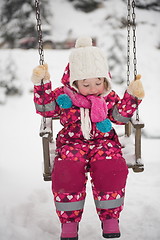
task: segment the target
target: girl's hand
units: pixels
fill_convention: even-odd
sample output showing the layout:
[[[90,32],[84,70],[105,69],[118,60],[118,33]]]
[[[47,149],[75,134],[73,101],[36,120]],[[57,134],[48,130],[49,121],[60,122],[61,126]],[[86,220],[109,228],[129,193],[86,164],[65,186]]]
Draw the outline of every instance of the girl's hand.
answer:
[[[43,81],[44,82],[49,81],[50,79],[50,75],[48,71],[48,65],[46,64],[42,65],[40,65],[33,69],[32,75],[31,79],[34,84],[40,84],[41,82],[42,79]]]
[[[144,98],[145,94],[143,86],[141,80],[140,81],[141,75],[137,75],[135,80],[132,81],[129,85],[127,90],[128,92],[129,93],[134,96],[140,99]]]

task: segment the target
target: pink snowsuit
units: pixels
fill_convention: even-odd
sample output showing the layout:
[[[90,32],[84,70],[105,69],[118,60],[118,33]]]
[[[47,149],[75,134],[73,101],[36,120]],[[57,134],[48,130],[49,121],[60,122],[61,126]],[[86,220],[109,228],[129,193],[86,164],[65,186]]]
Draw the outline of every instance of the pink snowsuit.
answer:
[[[34,100],[36,108],[36,112],[45,117],[60,117],[60,121],[63,126],[62,130],[58,134],[56,140],[56,152],[57,154],[54,160],[54,165],[52,173],[52,189],[57,213],[61,222],[63,223],[70,222],[79,222],[82,216],[86,193],[87,172],[90,172],[93,194],[98,215],[101,221],[110,218],[119,218],[119,215],[122,210],[124,202],[125,188],[128,171],[128,168],[122,155],[121,146],[114,128],[109,132],[104,133],[99,131],[96,127],[95,123],[92,123],[91,138],[88,140],[83,137],[80,121],[80,108],[74,105],[67,109],[60,108],[56,102],[57,97],[62,94],[64,94],[64,88],[63,86],[52,91],[51,88],[51,82],[43,84],[43,87],[40,85],[34,87]],[[135,111],[137,106],[141,101],[137,99],[126,91],[122,99],[121,100],[114,91],[110,91],[104,98],[108,108],[108,117],[113,123],[120,124],[124,124],[129,121]],[[70,88],[69,81],[69,65],[66,66],[65,72],[62,78],[62,83],[66,86]],[[44,109],[43,105],[45,105],[45,113]]]

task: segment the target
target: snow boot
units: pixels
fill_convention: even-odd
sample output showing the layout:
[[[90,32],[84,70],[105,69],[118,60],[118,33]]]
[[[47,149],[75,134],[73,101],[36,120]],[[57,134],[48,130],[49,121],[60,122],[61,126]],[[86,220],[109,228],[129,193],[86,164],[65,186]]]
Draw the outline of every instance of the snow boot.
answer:
[[[59,239],[64,240],[78,240],[78,223],[76,222],[72,222],[70,223],[66,223],[62,224],[62,227],[61,238]]]
[[[119,238],[120,236],[119,223],[118,219],[110,218],[112,219],[107,219],[103,221],[102,221],[103,237],[106,238]]]

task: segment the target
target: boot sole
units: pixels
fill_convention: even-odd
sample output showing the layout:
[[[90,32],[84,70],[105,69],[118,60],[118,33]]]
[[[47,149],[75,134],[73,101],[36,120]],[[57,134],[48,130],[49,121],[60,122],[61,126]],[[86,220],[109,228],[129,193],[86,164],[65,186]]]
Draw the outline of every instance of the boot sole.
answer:
[[[119,238],[121,234],[119,233],[103,233],[103,237],[106,238]]]
[[[78,235],[77,237],[69,238],[61,238],[61,240],[78,240]]]

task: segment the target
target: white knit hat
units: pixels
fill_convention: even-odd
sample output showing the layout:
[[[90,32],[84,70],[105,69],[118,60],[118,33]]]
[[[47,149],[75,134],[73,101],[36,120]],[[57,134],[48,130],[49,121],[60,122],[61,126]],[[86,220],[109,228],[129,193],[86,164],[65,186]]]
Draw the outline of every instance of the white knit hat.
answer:
[[[78,38],[75,45],[75,49],[73,49],[71,53],[69,58],[70,70],[70,85],[72,86],[74,81],[77,80],[81,80],[91,78],[105,77],[108,81],[110,89],[110,79],[108,66],[107,61],[104,54],[98,47],[92,46],[92,39],[89,37],[81,37],[83,38]]]

